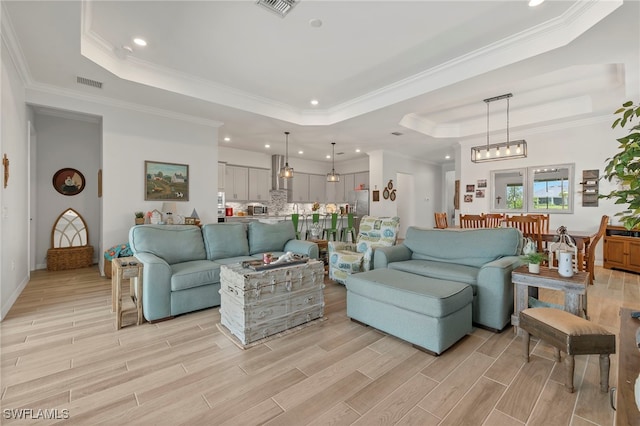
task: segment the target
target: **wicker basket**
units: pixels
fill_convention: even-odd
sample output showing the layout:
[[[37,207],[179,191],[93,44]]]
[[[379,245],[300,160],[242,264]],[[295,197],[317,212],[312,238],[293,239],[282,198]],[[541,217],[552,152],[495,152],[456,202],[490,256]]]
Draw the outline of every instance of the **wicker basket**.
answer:
[[[79,247],[52,248],[47,251],[47,270],[54,271],[64,270],[88,267],[93,264],[93,246],[83,246]]]

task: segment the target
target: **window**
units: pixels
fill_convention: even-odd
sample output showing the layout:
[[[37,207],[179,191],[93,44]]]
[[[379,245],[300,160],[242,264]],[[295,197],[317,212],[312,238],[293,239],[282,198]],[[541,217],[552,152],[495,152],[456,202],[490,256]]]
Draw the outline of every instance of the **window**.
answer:
[[[573,193],[572,189],[573,184],[574,168],[573,164],[555,165],[506,170],[491,171],[491,211],[513,213],[573,213]]]

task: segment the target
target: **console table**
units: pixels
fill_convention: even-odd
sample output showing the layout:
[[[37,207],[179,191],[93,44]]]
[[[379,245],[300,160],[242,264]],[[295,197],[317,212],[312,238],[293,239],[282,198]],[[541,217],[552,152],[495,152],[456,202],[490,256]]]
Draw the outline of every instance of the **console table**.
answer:
[[[610,270],[614,268],[634,272],[640,272],[640,229],[628,230],[621,226],[608,226],[605,233],[603,245],[604,261],[604,267]]]
[[[143,322],[142,301],[142,293],[143,263],[133,256],[128,257],[117,258],[112,260],[112,311],[116,313],[116,326],[119,330],[122,326],[122,318],[124,314],[130,311],[129,309],[125,310],[122,309],[122,279],[130,279],[130,295],[135,307],[131,311],[135,310],[137,315],[137,326]]]

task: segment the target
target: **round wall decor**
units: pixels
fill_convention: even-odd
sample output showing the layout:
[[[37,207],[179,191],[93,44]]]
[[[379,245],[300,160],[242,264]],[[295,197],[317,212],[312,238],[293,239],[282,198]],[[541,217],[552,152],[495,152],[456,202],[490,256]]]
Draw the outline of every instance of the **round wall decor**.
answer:
[[[53,176],[52,183],[57,192],[63,195],[71,196],[79,194],[85,188],[85,179],[82,173],[75,169],[71,168],[64,168],[57,171]]]
[[[384,199],[388,199],[390,193],[388,188],[385,188],[383,191],[383,197]]]

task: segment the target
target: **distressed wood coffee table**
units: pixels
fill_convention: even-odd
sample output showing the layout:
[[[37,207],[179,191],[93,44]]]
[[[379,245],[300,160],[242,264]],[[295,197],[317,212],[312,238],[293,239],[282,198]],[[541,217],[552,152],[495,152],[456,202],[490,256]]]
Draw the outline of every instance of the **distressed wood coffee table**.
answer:
[[[248,344],[322,317],[324,313],[324,270],[322,261],[311,260],[306,263],[260,271],[245,268],[240,264],[222,265],[220,275],[221,287],[220,291],[221,297],[221,324],[244,345]]]

